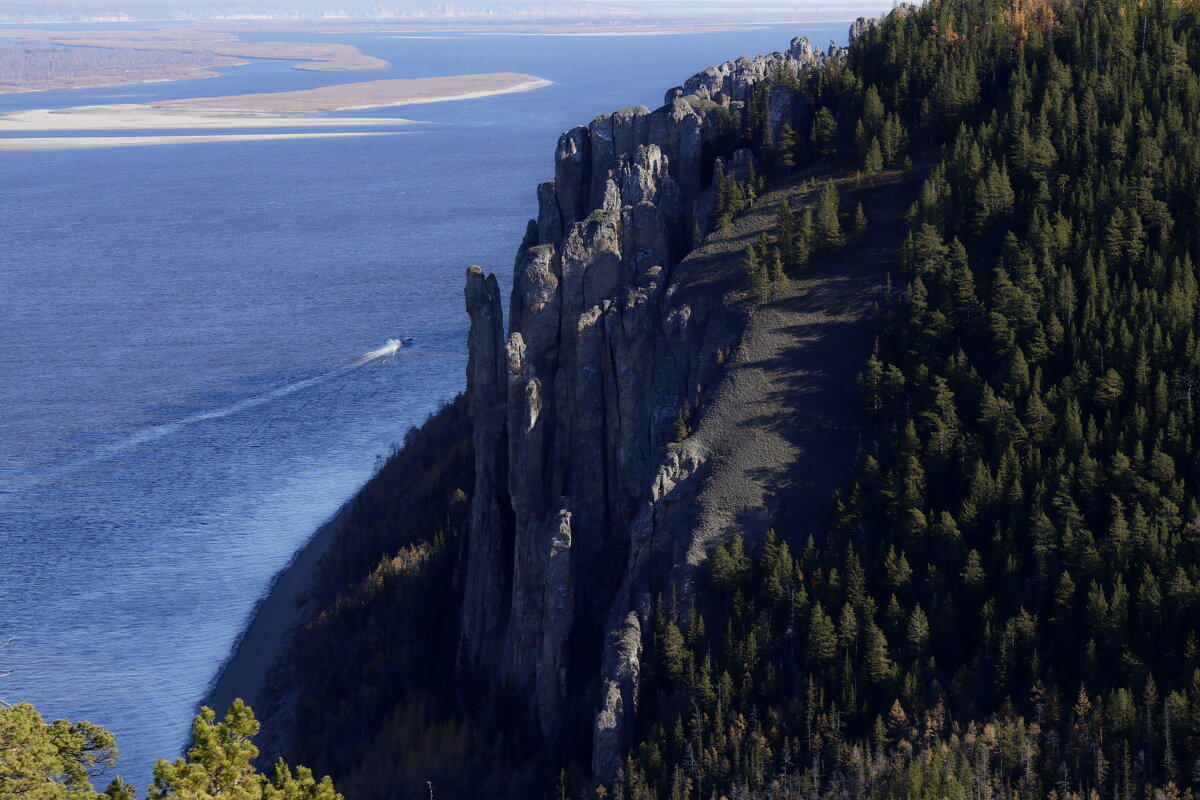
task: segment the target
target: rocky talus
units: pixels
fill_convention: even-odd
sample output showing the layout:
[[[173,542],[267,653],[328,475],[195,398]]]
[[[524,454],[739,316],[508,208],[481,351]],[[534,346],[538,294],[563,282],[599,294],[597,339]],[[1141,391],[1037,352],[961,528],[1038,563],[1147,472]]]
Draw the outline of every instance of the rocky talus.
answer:
[[[476,475],[470,531],[463,564],[464,598],[459,664],[465,674],[503,681],[527,698],[545,740],[575,746],[590,740],[593,771],[610,777],[618,766],[635,705],[642,627],[647,623],[653,594],[685,579],[694,520],[683,512],[695,499],[710,454],[699,436],[675,441],[680,410],[702,406],[722,375],[716,354],[736,346],[745,328],[745,312],[726,300],[738,277],[713,269],[704,248],[692,250],[712,211],[715,170],[747,171],[753,159],[748,151],[728,152],[730,120],[758,84],[783,66],[800,72],[843,54],[834,46],[817,52],[801,37],[786,52],[736,60],[703,71],[668,93],[662,108],[625,108],[563,133],[556,148],[554,180],[538,186],[538,218],[531,221],[516,258],[507,334],[498,282],[472,266],[464,293],[471,321],[468,394],[474,421]],[[800,129],[811,106],[801,89],[775,86],[768,108],[775,135],[786,124]]]

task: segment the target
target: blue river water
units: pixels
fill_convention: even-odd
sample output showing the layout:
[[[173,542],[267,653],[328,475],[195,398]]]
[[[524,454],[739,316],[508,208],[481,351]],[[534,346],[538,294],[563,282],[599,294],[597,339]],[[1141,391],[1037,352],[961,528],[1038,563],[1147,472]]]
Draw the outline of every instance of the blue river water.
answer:
[[[478,262],[506,282],[527,219],[536,213],[535,185],[552,176],[554,143],[562,130],[619,107],[660,104],[664,90],[704,67],[731,57],[783,49],[794,34],[845,43],[845,24],[682,35],[563,37],[477,35],[415,40],[376,34],[336,37],[392,63],[388,70],[343,74],[294,71],[287,62],[256,61],[205,80],[0,96],[0,112],[308,88],[350,81],[498,71],[528,72],[555,82],[537,91],[481,99],[357,112],[358,116],[401,117],[429,122],[393,136],[0,153],[0,636],[15,639],[0,655],[0,700],[35,703],[46,716],[88,719],[115,731],[122,754],[117,771],[144,791],[154,758],[180,754],[197,705],[272,577],[373,471],[377,457],[464,385],[466,318],[461,294],[465,266]],[[402,335],[415,343],[387,357],[364,360],[363,355]]]

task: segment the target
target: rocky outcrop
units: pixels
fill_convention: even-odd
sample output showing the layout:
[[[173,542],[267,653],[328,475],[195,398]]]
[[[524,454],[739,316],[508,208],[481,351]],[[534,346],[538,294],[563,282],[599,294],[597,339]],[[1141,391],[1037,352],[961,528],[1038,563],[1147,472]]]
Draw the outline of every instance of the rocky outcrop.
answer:
[[[851,23],[849,31],[849,40],[853,42],[869,30],[877,26],[885,17],[859,17]],[[917,11],[917,6],[909,1],[895,5],[890,14],[902,17]]]
[[[861,36],[878,23],[878,18],[858,17],[851,25],[849,32],[849,36],[852,41]]]
[[[796,75],[819,66],[827,58],[842,57],[845,51],[832,42],[826,51],[814,50],[807,37],[796,37],[785,54],[777,52],[751,59],[744,57],[711,67],[687,80],[683,86],[667,91],[667,103],[677,97],[691,95],[723,105],[733,102],[746,102],[755,85],[767,79],[778,76],[783,71],[790,71]]]
[[[688,264],[680,264],[711,210],[713,168],[749,170],[750,152],[721,153],[723,126],[759,83],[782,69],[809,70],[841,51],[818,52],[802,37],[785,53],[727,62],[690,78],[655,111],[639,105],[605,115],[561,135],[554,156],[554,179],[537,187],[538,211],[516,256],[507,337],[502,332],[497,282],[473,266],[467,276],[466,301],[471,320],[468,390],[475,426],[476,478],[465,570],[460,667],[467,673],[488,673],[523,692],[547,742],[591,737],[593,770],[610,776],[619,763],[636,705],[642,631],[649,617],[653,592],[660,591],[687,549],[680,514],[705,466],[705,454],[686,442],[674,443],[674,421],[681,407],[716,379],[713,353],[737,338],[741,316],[710,291],[689,291]],[[801,90],[777,85],[768,99],[771,125],[801,125],[810,105]]]
[[[473,589],[464,596],[463,622],[460,661],[470,667],[484,663],[494,651],[503,634],[509,610],[507,598],[509,584],[503,572],[492,567],[511,557],[511,508],[502,498],[498,489],[505,484],[508,468],[506,427],[507,389],[502,309],[499,286],[494,276],[485,277],[479,266],[469,268],[465,294],[471,325],[468,340],[467,396],[474,423],[474,448],[477,455],[471,522],[466,559],[466,584]]]

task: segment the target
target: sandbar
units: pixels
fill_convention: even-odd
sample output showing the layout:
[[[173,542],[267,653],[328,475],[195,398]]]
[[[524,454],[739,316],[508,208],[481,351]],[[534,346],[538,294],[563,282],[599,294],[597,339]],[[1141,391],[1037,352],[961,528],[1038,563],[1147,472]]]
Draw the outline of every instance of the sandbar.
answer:
[[[532,75],[516,73],[490,73],[409,79],[390,79],[357,83],[350,83],[297,91],[163,101],[151,104],[156,108],[190,111],[220,111],[302,113],[356,110],[470,99],[533,90],[547,86],[553,82]]]
[[[207,129],[240,128],[314,128],[406,125],[415,123],[411,120],[395,118],[323,117],[269,113],[208,111],[197,113],[142,104],[112,104],[54,109],[38,109],[0,115],[0,132],[71,131]]]
[[[548,80],[521,73],[493,73],[410,79],[395,79],[343,84],[298,91],[173,100],[146,104],[115,104],[21,111],[0,115],[0,134],[49,131],[168,130],[185,129],[374,127],[419,124],[410,119],[391,118],[314,116],[319,113],[463,100],[533,90],[552,84]]]
[[[243,142],[280,140],[394,135],[399,132],[325,132],[321,133],[225,134],[144,136],[0,138],[0,151],[20,151],[99,148],[156,145],[214,143]]]

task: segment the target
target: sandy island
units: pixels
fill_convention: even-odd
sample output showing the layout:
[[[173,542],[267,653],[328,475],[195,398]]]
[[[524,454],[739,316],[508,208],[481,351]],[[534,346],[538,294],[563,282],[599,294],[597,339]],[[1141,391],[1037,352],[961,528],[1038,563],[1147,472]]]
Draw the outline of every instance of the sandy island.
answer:
[[[111,131],[211,130],[215,129],[387,127],[420,123],[400,118],[342,117],[313,116],[318,112],[341,111],[469,99],[538,89],[552,82],[530,75],[511,73],[412,79],[398,79],[336,85],[311,90],[165,101],[149,104],[117,104],[23,111],[0,115],[0,150],[120,146],[143,144],[249,141],[324,136],[373,135],[368,133],[157,135],[111,137],[3,138],[4,133]]]
[[[491,73],[410,79],[391,79],[338,85],[296,91],[160,101],[149,105],[159,109],[191,111],[302,113],[355,110],[470,99],[510,93],[529,91],[551,85],[550,81],[532,75],[516,73]]]

